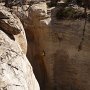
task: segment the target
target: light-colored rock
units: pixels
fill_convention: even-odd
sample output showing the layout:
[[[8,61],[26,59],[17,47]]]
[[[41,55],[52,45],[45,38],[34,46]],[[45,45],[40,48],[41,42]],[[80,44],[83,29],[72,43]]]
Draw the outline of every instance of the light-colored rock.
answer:
[[[29,16],[32,16],[30,15],[35,16],[36,16],[36,17],[41,19],[45,18],[45,17],[47,14],[47,6],[45,2],[41,2],[37,4],[34,4],[30,7],[29,12]],[[30,14],[31,13],[33,14]]]
[[[24,25],[27,33],[29,45],[28,46],[29,51],[28,56],[31,55],[34,68],[35,71],[44,71],[37,68],[36,65],[40,68],[39,66],[41,63],[42,62],[44,62],[46,71],[45,74],[47,73],[48,77],[51,82],[52,88],[55,90],[68,90],[72,89],[79,90],[89,90],[90,88],[90,70],[89,72],[90,64],[90,47],[89,49],[90,44],[89,39],[90,41],[90,29],[89,31],[90,26],[90,22],[87,22],[84,42],[80,51],[78,51],[78,47],[80,43],[82,36],[84,25],[84,20],[63,20],[57,21],[53,15],[55,10],[50,11],[53,12],[50,14],[54,17],[51,17],[51,22],[49,21],[51,23],[47,23],[48,21],[48,19],[43,19],[46,17],[40,18],[41,12],[38,12],[39,10],[40,6],[38,3],[38,8],[31,7],[29,14],[30,26],[28,23]],[[40,80],[44,78],[44,75],[41,73],[36,72],[36,74],[39,79],[40,85],[43,86],[43,83],[46,84]],[[37,59],[38,61],[36,61],[36,57]],[[33,7],[35,5],[34,3]],[[42,61],[40,62],[39,62],[40,60]],[[37,12],[39,13],[38,15]],[[53,9],[55,9],[54,7]],[[38,63],[39,65],[37,65]]]
[[[15,40],[16,41],[17,41],[22,49],[22,50],[26,55],[27,49],[27,42],[25,32],[22,24],[20,20],[15,14],[11,14],[8,9],[3,6],[1,7],[0,8],[0,15],[2,18],[0,21],[0,28],[2,28],[2,30],[8,34],[12,35]]]
[[[40,90],[39,87],[39,86],[36,79],[35,80],[35,76],[34,76],[32,68],[26,57],[21,50],[21,49],[18,43],[10,39],[7,35],[8,34],[6,34],[0,30],[0,90]]]
[[[19,44],[21,48],[25,55],[27,52],[27,41],[24,29],[23,32],[22,30],[19,34],[15,35],[14,34],[15,41]]]
[[[19,19],[15,14],[11,14],[8,10],[8,9],[3,6],[0,6],[0,15],[2,15],[3,16],[1,20],[0,21],[0,29],[1,27],[0,34],[0,90],[40,90],[39,85],[34,75],[32,67],[29,62],[25,55],[27,51],[27,42],[25,32],[22,24]],[[8,18],[6,19],[3,18]]]
[[[20,33],[23,29],[23,27],[19,19],[15,14],[11,14],[11,13],[6,10],[8,9],[6,9],[3,7],[4,8],[0,7],[0,13],[4,16],[8,17],[10,19],[1,19],[0,22],[0,26],[4,31],[9,33],[12,34],[16,34]]]

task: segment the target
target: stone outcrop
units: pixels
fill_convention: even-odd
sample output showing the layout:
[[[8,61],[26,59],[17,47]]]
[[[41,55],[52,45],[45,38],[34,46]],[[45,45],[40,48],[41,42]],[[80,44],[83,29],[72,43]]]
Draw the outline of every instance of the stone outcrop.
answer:
[[[1,21],[0,19],[0,24],[1,26],[0,27],[2,28],[7,32],[13,34],[17,34],[21,32],[23,28],[22,29],[23,25],[22,27],[20,21],[15,15],[13,15],[9,12],[8,12],[6,8],[6,11],[4,7],[2,8],[1,6],[0,13],[1,16],[0,17],[2,17]],[[6,17],[8,18],[5,18]]]
[[[42,17],[40,13],[44,10],[41,9],[43,8],[39,2],[38,7],[38,8],[33,7],[35,4],[31,7],[30,6],[29,16],[27,20],[31,20],[28,22],[24,22],[24,20],[22,20],[24,26],[27,34],[28,46],[28,51],[27,56],[29,59],[31,54],[31,58],[30,61],[31,61],[34,68],[34,71],[37,78],[40,84],[43,89],[42,90],[46,89],[47,90],[70,90],[88,90],[90,89],[89,67],[89,59],[90,57],[89,52],[90,54],[89,45],[90,47],[89,38],[89,32],[90,22],[87,22],[85,36],[85,40],[83,44],[83,46],[79,52],[78,48],[79,50],[79,45],[83,36],[82,34],[83,32],[84,20],[63,20],[59,21],[55,19],[54,15],[53,15],[55,10],[51,10],[51,18],[47,18],[47,16]],[[49,82],[49,86],[52,87],[48,89],[43,86],[43,84],[47,86],[47,81]],[[38,11],[39,13],[39,14],[37,13]],[[40,63],[44,62],[43,63],[43,64]],[[40,68],[44,67],[43,68],[43,69]],[[38,61],[35,60],[37,59]],[[55,9],[54,7],[53,9]],[[38,70],[37,68],[38,66]],[[39,70],[39,74],[38,72]],[[36,5],[37,7],[37,4]],[[44,14],[45,16],[45,13]],[[42,73],[43,72],[45,73]]]
[[[33,73],[33,71],[31,66],[26,57],[21,50],[21,49],[18,43],[10,39],[7,35],[8,34],[6,34],[0,30],[0,89],[3,90],[39,90],[39,86],[37,82]]]
[[[22,67],[26,66],[25,68],[28,66],[28,67],[32,67],[31,66],[27,64],[26,65],[24,64],[25,61],[22,60],[27,60],[24,54],[22,53],[24,51],[26,52],[27,51],[27,57],[32,65],[33,67],[33,71],[34,71],[35,75],[40,85],[41,90],[89,90],[90,89],[90,79],[89,75],[90,76],[89,68],[90,68],[90,61],[89,60],[90,59],[90,55],[89,54],[90,53],[90,49],[89,46],[90,46],[90,42],[89,43],[90,35],[89,35],[90,22],[87,22],[87,24],[86,24],[86,31],[85,31],[85,36],[84,36],[85,39],[82,45],[82,47],[79,47],[82,38],[83,38],[83,30],[85,22],[83,19],[80,20],[60,20],[60,21],[56,20],[55,15],[57,9],[56,8],[50,8],[48,9],[47,6],[45,2],[38,2],[36,1],[37,3],[34,3],[31,6],[25,5],[22,7],[26,9],[28,7],[28,11],[24,11],[22,12],[22,10],[19,9],[20,11],[17,11],[15,9],[13,9],[14,11],[13,13],[15,13],[20,19],[24,27],[24,29],[20,30],[20,28],[17,29],[17,30],[19,30],[20,32],[19,32],[15,34],[11,30],[9,31],[10,33],[9,34],[7,33],[7,29],[4,28],[5,30],[3,30],[3,27],[1,28],[3,31],[1,31],[2,34],[0,34],[5,36],[7,37],[7,39],[5,38],[6,41],[9,41],[8,38],[10,39],[10,41],[8,45],[9,46],[10,43],[11,46],[14,47],[13,45],[15,45],[16,47],[15,49],[13,48],[13,51],[15,51],[15,52],[10,51],[10,54],[12,56],[13,53],[17,54],[15,52],[18,52],[18,54],[20,55],[20,61],[19,64],[14,64],[17,63],[19,56],[17,55],[17,57],[15,57],[15,61],[14,60],[9,62],[9,63],[7,59],[4,60],[7,60],[5,64],[5,67],[2,68],[6,69],[6,66],[8,68],[8,71],[6,70],[4,74],[7,75],[7,74],[9,71],[12,72],[13,69],[15,73],[20,73],[21,76],[23,77],[24,75],[21,71],[22,71],[23,68]],[[15,80],[17,81],[18,76],[22,82],[22,78],[21,77],[17,75],[17,77],[16,76],[13,76],[14,74],[13,72],[12,75],[10,73],[11,77],[16,77],[16,79]],[[25,40],[26,41],[26,39],[22,37],[25,37],[25,32],[26,32],[26,37],[27,37],[27,43],[20,44],[21,42]],[[2,49],[6,51],[4,54],[6,55],[8,53],[8,50],[12,50],[12,49],[9,49],[7,50],[7,48]],[[38,87],[37,81],[35,80],[35,82],[36,84],[33,84],[36,85],[36,87],[39,89],[36,89],[36,90],[40,89]],[[25,74],[26,77],[27,75],[30,76],[28,78],[29,81],[31,77],[30,77],[31,74],[29,73],[26,75],[26,73]],[[16,86],[21,85],[20,82],[18,81],[18,84],[15,83],[14,86],[16,85]],[[24,44],[27,46],[27,48],[26,51],[24,50]],[[4,15],[6,19],[7,18],[6,20],[10,20],[10,19],[8,19],[8,16]],[[10,26],[9,24],[10,28],[12,27],[14,28],[17,28],[17,27]],[[25,83],[27,82],[27,79],[25,79],[26,81],[24,81],[24,78],[23,81]],[[14,37],[14,40],[12,39],[11,34]],[[4,21],[4,23],[7,23],[5,20],[2,19]],[[29,70],[29,72],[32,72],[32,69]],[[21,65],[21,63],[20,62],[22,62],[22,67],[19,66]],[[3,33],[3,31],[6,32],[6,34]],[[5,57],[5,58],[9,58],[9,56]],[[23,59],[21,59],[21,55],[23,57]],[[27,88],[28,84],[25,86]],[[20,71],[18,67],[20,67]],[[6,81],[8,81],[7,77],[6,78],[7,80]],[[9,84],[13,86],[13,84]],[[0,60],[3,61],[4,59]],[[47,14],[49,12],[49,15]],[[23,28],[21,24],[21,27]],[[6,34],[8,35],[8,36],[6,36]],[[21,35],[21,38],[20,38],[20,35]],[[28,89],[25,89],[25,90],[28,90]],[[7,45],[7,43],[5,45]],[[12,69],[10,69],[11,67]],[[50,16],[51,13],[51,16]],[[22,35],[21,32],[22,32]],[[24,71],[25,69],[23,70]],[[4,83],[7,84],[7,83]],[[25,30],[25,32],[24,31]],[[12,83],[11,81],[10,81]],[[22,89],[23,90],[23,88]]]
[[[22,17],[21,18],[20,12],[17,13],[22,22],[25,29],[26,34],[27,38],[28,45],[27,52],[27,56],[31,63],[32,64],[35,75],[40,85],[41,89],[42,90],[51,90],[49,89],[48,88],[49,82],[48,75],[46,70],[46,66],[48,65],[45,65],[44,58],[44,51],[43,42],[44,36],[48,36],[47,33],[48,35],[46,23],[48,24],[47,20],[45,23],[44,20],[45,18],[46,20],[48,16],[47,15],[47,6],[45,2],[39,2],[41,3],[34,4],[30,7],[27,16],[26,14],[26,17],[24,13]]]
[[[8,9],[3,6],[0,6],[0,18],[2,15],[2,18],[0,20],[0,90],[40,90],[39,85],[34,75],[32,67],[29,62],[25,55],[27,51],[27,42],[25,32],[22,24],[19,19],[15,14],[11,14],[8,10]]]
[[[0,27],[2,30],[10,35],[12,39],[16,40],[20,45],[22,49],[22,50],[26,55],[27,49],[27,42],[24,29],[22,24],[19,19],[15,14],[11,14],[8,9],[3,6],[1,7],[0,8],[0,16],[1,18],[0,23]]]

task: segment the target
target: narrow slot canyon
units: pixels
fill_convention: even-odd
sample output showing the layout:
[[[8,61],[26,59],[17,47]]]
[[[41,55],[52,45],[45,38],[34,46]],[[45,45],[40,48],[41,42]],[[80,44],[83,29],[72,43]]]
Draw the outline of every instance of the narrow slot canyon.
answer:
[[[85,0],[81,2],[85,4],[85,7],[80,3],[76,0],[32,0],[28,0],[24,2],[20,2],[16,5],[13,5],[11,9],[10,5],[14,3],[9,4],[8,1],[9,6],[5,6],[5,0],[2,0],[4,1],[0,3],[0,90],[90,90],[90,8],[85,1]],[[22,4],[21,7],[19,4]],[[17,1],[15,0],[12,2]]]
[[[36,31],[37,32],[33,32],[31,33],[30,31],[31,35],[29,34],[25,34],[27,35],[27,39],[28,37],[30,41],[31,40],[28,44],[29,46],[27,48],[27,57],[29,60],[33,68],[34,73],[39,83],[41,90],[47,90],[48,87],[47,87],[49,83],[48,77],[46,69],[46,66],[44,61],[43,48],[39,46],[41,45],[38,43],[40,43],[39,40],[40,37],[38,37],[38,32]],[[31,38],[33,39],[30,39]],[[28,42],[28,39],[27,40]]]

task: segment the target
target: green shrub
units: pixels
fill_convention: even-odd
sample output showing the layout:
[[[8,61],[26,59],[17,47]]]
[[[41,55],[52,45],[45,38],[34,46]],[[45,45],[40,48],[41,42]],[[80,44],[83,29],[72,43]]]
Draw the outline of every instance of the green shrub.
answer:
[[[57,12],[56,17],[58,19],[70,18],[73,17],[74,13],[75,15],[75,10],[72,8],[63,8],[65,9],[61,9]]]
[[[84,13],[71,7],[66,7],[68,8],[63,8],[59,10],[56,14],[56,18],[59,19],[78,19],[85,18],[85,17]]]

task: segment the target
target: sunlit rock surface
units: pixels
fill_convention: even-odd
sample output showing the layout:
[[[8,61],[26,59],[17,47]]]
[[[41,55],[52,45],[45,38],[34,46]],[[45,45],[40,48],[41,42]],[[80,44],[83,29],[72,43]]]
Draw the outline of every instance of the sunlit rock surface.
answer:
[[[26,54],[27,50],[27,42],[25,32],[22,24],[19,19],[16,15],[9,12],[8,9],[3,6],[0,6],[0,90],[40,90],[39,84],[38,83],[34,75],[32,67],[29,62],[25,54]]]
[[[17,41],[20,45],[22,49],[22,50],[26,55],[27,49],[27,42],[25,34],[24,28],[20,20],[15,14],[11,14],[11,13],[8,9],[3,6],[1,6],[0,9],[0,19],[1,17],[0,23],[0,27],[4,32],[9,34],[12,38],[13,39]]]
[[[33,73],[33,71],[31,66],[29,62],[26,57],[21,50],[21,49],[18,43],[10,39],[7,35],[8,34],[6,34],[0,30],[0,89],[3,90],[39,90],[39,86],[37,82]]]

